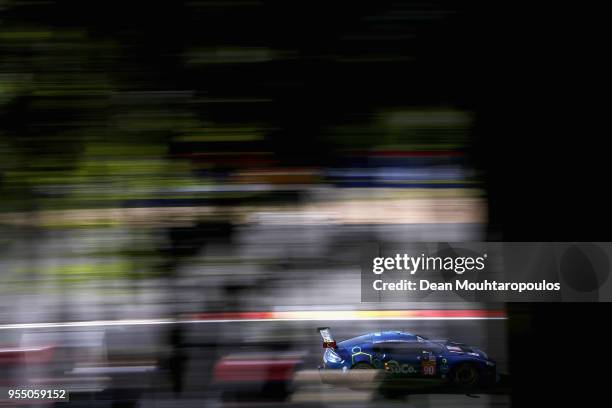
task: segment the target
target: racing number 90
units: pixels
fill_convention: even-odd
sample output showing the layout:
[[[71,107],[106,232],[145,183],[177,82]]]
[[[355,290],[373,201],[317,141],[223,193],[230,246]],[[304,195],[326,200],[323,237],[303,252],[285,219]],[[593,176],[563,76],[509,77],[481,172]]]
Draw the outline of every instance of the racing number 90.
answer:
[[[423,374],[426,375],[434,375],[435,373],[435,367],[432,365],[424,365],[423,368]]]

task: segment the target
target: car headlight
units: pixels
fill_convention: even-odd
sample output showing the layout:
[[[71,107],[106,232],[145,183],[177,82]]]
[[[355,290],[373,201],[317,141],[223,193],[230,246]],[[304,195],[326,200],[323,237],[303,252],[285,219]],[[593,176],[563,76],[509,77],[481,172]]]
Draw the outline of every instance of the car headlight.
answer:
[[[491,367],[495,366],[495,363],[491,361],[486,361],[486,365]]]
[[[336,353],[330,349],[327,349],[327,350],[324,355],[325,360],[332,363],[338,363],[344,360]]]

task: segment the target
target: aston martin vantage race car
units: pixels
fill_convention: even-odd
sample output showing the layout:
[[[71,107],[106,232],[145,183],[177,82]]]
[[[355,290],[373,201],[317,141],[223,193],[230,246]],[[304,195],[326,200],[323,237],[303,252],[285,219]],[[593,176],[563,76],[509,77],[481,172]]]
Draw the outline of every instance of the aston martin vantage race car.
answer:
[[[347,373],[354,370],[377,369],[389,377],[409,379],[439,379],[459,387],[475,387],[495,383],[498,377],[496,371],[496,362],[488,357],[486,353],[477,348],[448,340],[430,340],[420,335],[397,331],[373,332],[336,343],[328,327],[317,328],[323,339],[323,364],[320,368],[323,377],[325,372],[336,371]]]

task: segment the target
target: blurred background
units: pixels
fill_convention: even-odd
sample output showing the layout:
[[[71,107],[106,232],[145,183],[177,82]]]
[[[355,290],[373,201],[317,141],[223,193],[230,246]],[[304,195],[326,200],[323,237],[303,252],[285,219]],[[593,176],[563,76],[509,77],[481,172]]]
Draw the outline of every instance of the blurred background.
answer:
[[[447,337],[483,348],[510,373],[505,307],[456,301],[443,304],[420,299],[394,304],[360,302],[360,254],[364,244],[500,240],[499,187],[494,181],[498,144],[489,114],[494,86],[489,87],[491,49],[486,45],[482,9],[449,1],[338,2],[196,1],[119,2],[109,1],[20,1],[0,0],[0,387],[47,384],[69,388],[73,406],[331,406],[450,405],[507,406],[510,396],[418,394],[390,400],[373,392],[323,386],[314,375],[322,357],[321,341],[314,328],[328,325],[339,340],[375,330],[403,330],[434,338]],[[448,309],[496,311],[497,318],[446,319]],[[218,375],[219,363],[229,360],[248,376]],[[405,311],[424,310],[436,319],[414,319]],[[270,365],[284,367],[279,382]]]

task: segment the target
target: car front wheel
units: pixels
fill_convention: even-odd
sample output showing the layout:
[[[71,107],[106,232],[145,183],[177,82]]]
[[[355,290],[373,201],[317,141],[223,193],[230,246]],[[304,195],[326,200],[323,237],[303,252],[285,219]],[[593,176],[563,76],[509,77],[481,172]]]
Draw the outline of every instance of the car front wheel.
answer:
[[[479,373],[477,369],[474,365],[470,364],[462,364],[454,370],[452,378],[454,383],[459,386],[464,387],[469,387],[477,385],[479,381]]]

